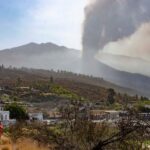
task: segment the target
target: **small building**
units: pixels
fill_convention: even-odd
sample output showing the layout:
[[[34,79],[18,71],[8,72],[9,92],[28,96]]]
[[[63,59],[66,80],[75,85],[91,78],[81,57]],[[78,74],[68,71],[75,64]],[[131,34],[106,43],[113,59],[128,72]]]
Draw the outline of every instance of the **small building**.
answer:
[[[90,113],[90,119],[93,121],[113,121],[111,122],[116,121],[117,121],[121,118],[125,117],[126,116],[126,112],[125,111],[121,111],[109,110],[91,110]]]
[[[143,120],[148,121],[150,121],[150,113],[139,113],[139,117]]]
[[[29,120],[32,121],[43,121],[43,113],[31,113],[27,114],[29,115]]]
[[[4,104],[1,100],[0,102],[0,121],[4,126],[8,126],[10,123],[10,112],[8,111],[4,111]]]
[[[8,111],[0,111],[0,120],[1,122],[5,121],[9,121],[10,120],[9,115],[10,117],[10,112]]]

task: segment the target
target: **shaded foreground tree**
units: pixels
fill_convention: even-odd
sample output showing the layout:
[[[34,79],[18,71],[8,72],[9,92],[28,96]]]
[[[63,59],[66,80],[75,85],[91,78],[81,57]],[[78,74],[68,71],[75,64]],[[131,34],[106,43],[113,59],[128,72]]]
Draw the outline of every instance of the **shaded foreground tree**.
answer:
[[[146,146],[144,146],[145,141],[149,141],[150,139],[150,125],[148,121],[142,120],[142,118],[136,113],[131,113],[131,111],[127,118],[121,120],[116,124],[117,130],[109,137],[104,140],[99,140],[99,142],[91,149],[94,150],[112,149],[125,150],[129,150],[131,149],[136,150],[147,149]]]
[[[116,94],[114,90],[115,89],[110,89],[112,88],[108,89],[107,103],[109,104],[113,104],[115,102],[115,98],[114,97]]]
[[[80,111],[78,106],[76,103],[75,105],[71,107],[72,108],[68,107],[63,111],[64,113],[64,117],[66,121],[66,130],[69,131],[68,138],[69,136],[70,142],[74,147],[75,150],[109,150],[128,150],[132,149],[135,150],[139,150],[143,149],[145,142],[150,140],[150,125],[148,120],[144,120],[139,114],[136,110],[128,110],[128,111],[127,115],[123,116],[118,122],[114,123],[109,123],[105,122],[101,123],[93,123],[92,121],[84,119],[87,117],[83,117],[83,112]],[[145,148],[146,150],[146,145]]]

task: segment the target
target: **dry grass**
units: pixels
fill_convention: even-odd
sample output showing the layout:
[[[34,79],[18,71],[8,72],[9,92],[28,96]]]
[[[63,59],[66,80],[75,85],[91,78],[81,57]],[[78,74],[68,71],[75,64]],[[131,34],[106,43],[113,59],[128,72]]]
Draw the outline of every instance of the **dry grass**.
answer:
[[[18,141],[16,145],[16,150],[48,150],[48,148],[43,147],[45,146],[40,146],[35,142],[33,140],[27,139],[22,139]]]
[[[4,137],[4,135],[1,139],[0,150],[47,150],[49,149],[43,146],[40,146],[35,142],[33,140],[27,139],[20,139],[16,144],[12,143],[8,137]]]
[[[0,146],[0,150],[13,150],[11,142],[9,138],[5,136],[2,136],[1,139]]]

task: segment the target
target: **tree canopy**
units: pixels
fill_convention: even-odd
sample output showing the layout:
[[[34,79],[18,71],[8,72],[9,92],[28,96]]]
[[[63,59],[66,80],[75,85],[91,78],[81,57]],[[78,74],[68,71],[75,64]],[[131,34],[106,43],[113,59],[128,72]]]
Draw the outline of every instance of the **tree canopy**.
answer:
[[[28,115],[24,107],[17,104],[18,103],[12,103],[14,104],[10,104],[5,106],[5,110],[10,111],[10,117],[11,119],[15,119],[20,121],[23,120],[27,120],[28,119]]]

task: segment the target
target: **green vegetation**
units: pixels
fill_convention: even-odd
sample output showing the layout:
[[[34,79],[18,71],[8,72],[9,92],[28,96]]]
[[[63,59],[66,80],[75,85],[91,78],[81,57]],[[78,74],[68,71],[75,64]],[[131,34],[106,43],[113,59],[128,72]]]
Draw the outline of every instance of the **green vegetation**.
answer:
[[[10,100],[10,96],[7,94],[3,94],[0,96],[0,100],[1,99],[6,102]]]
[[[105,122],[97,124],[92,122],[89,120],[85,120],[80,118],[80,114],[78,111],[77,105],[74,105],[70,108],[66,108],[61,112],[64,114],[62,123],[55,125],[44,125],[39,123],[27,124],[18,124],[10,128],[10,137],[16,140],[22,137],[31,138],[36,141],[40,144],[50,145],[54,145],[53,149],[62,150],[62,149],[71,150],[71,149],[78,150],[88,150],[86,149],[95,150],[104,150],[109,149],[116,150],[114,149],[121,150],[128,150],[133,149],[137,150],[142,149],[143,146],[148,146],[150,137],[149,130],[150,127],[142,125],[145,122],[142,122],[136,118],[136,112],[132,112],[128,117],[128,119],[117,122],[113,126],[110,124]],[[76,116],[74,120],[72,120],[72,116]],[[136,120],[136,122],[133,122],[133,119]]]
[[[140,100],[139,103],[143,105],[150,105],[150,100]]]
[[[112,124],[107,122],[93,123],[87,116],[91,110],[122,110],[129,107],[138,112],[149,112],[148,108],[145,108],[145,105],[150,105],[148,98],[144,97],[139,98],[138,95],[132,96],[125,94],[119,93],[111,87],[113,86],[103,87],[104,81],[101,79],[96,78],[96,79],[80,75],[76,75],[69,73],[64,73],[48,72],[45,77],[40,71],[39,75],[35,70],[28,70],[31,74],[17,69],[15,70],[6,70],[6,73],[1,76],[2,80],[0,80],[0,86],[4,87],[0,92],[0,96],[3,101],[7,103],[5,110],[10,110],[10,117],[18,120],[16,125],[12,126],[4,131],[10,135],[12,139],[18,139],[22,137],[27,137],[39,142],[41,144],[54,145],[54,149],[63,150],[61,149],[92,150],[117,149],[118,150],[137,149],[141,149],[142,144],[144,143],[148,145],[150,137],[143,122],[132,120],[132,116],[129,116],[127,120],[121,120],[118,122]],[[59,119],[55,121],[52,121],[50,125],[43,123],[29,123],[24,121],[28,118],[26,108],[22,106],[25,102],[28,106],[28,110],[34,112],[44,112],[44,119],[53,118],[53,112]],[[64,78],[59,78],[61,73]],[[73,78],[66,79],[66,74],[68,78],[70,76]],[[79,78],[77,81],[73,81],[77,78]],[[133,118],[137,117],[137,113]],[[7,78],[4,77],[8,74]]]
[[[11,103],[13,104],[9,104],[5,106],[5,110],[10,111],[10,118],[12,119],[16,119],[20,121],[27,120],[28,119],[28,115],[24,107],[19,105],[16,103]]]
[[[138,111],[143,112],[150,112],[150,100],[139,100],[138,102],[134,104],[134,106]],[[148,108],[148,106],[149,106],[149,107]]]
[[[116,94],[114,90],[115,89],[108,89],[108,95],[107,99],[108,105],[110,104],[111,105],[115,103],[115,98],[114,97]]]
[[[123,109],[123,105],[120,104],[116,102],[117,103],[115,103],[111,105],[109,105],[108,109],[121,110]]]
[[[62,97],[70,99],[79,100],[80,99],[78,95],[66,89],[59,85],[53,85],[51,88],[51,92],[56,94]]]

